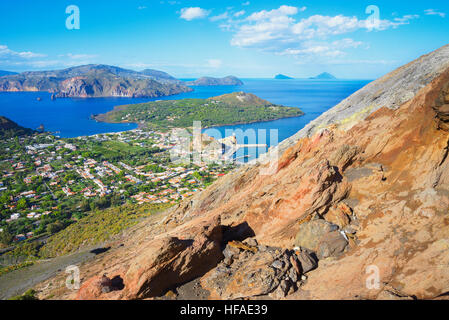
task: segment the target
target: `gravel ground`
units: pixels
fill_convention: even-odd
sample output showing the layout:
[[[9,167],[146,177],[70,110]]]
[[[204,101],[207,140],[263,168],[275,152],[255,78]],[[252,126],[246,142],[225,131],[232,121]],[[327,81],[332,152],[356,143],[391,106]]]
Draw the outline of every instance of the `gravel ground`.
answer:
[[[20,295],[37,284],[57,275],[59,273],[64,271],[68,265],[79,265],[82,263],[94,258],[96,254],[91,252],[91,249],[85,251],[65,256],[59,257],[53,259],[40,261],[29,267],[13,271],[0,277],[0,300],[4,300],[14,296]]]

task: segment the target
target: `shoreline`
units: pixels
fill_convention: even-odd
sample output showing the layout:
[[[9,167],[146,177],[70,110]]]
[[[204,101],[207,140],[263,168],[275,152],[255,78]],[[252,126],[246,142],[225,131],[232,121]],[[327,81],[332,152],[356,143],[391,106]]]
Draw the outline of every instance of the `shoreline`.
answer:
[[[77,139],[85,137],[94,137],[100,135],[105,135],[110,134],[115,135],[138,130],[142,130],[144,124],[140,123],[128,122],[117,122],[101,121],[92,116],[92,120],[99,122],[113,124],[133,124],[139,127],[132,129],[123,131],[111,132],[100,133],[89,135],[85,135],[74,137],[69,138],[59,137],[62,139]],[[202,127],[202,131],[209,129],[224,127],[243,125],[255,124],[260,123],[266,123],[279,120],[286,119],[300,118],[306,115],[304,113],[299,116],[292,116],[284,117],[268,120],[256,121],[246,122],[242,122],[230,124],[216,125],[212,126]],[[192,129],[192,127],[182,128],[174,127],[170,129]],[[154,131],[158,131],[158,129],[149,129]]]

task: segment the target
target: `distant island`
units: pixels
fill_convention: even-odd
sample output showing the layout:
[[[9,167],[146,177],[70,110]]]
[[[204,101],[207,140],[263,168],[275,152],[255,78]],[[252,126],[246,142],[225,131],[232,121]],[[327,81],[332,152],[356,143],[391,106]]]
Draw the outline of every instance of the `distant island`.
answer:
[[[146,97],[150,98],[173,95],[193,91],[188,86],[164,72],[150,69],[139,72],[106,65],[86,65],[60,70],[48,71],[25,72],[18,74],[8,75],[0,78],[0,91],[12,92],[29,91],[44,91],[52,93],[57,97],[75,97],[80,98],[103,97]]]
[[[318,75],[319,76],[308,78],[311,79],[316,79],[329,80],[333,80],[337,79],[336,77],[329,73],[325,72]]]
[[[190,81],[186,82],[187,87],[188,86],[241,86],[245,84],[241,81],[241,80],[234,76],[228,76],[223,78],[203,77],[198,79],[194,81]]]
[[[9,138],[19,136],[28,135],[34,133],[34,131],[32,130],[21,126],[9,119],[3,116],[0,116],[0,137],[3,138]]]
[[[4,76],[17,74],[18,73],[2,70],[0,70],[0,77]]]
[[[107,113],[94,116],[97,121],[116,123],[138,123],[155,129],[184,128],[192,127],[193,121],[201,121],[203,128],[223,125],[240,124],[274,120],[285,118],[302,116],[304,113],[299,108],[282,106],[271,103],[252,94],[241,92],[237,92],[207,99],[188,99],[165,101],[161,101],[138,104],[119,106]]]
[[[279,74],[275,76],[275,79],[278,80],[289,80],[294,78],[281,74]]]

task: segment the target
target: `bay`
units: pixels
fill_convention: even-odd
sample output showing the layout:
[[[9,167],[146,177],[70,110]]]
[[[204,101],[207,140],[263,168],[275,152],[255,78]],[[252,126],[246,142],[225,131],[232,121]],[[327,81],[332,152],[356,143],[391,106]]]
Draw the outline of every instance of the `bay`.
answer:
[[[51,100],[51,94],[44,92],[0,92],[0,115],[5,116],[25,127],[36,129],[43,123],[45,130],[66,138],[130,130],[137,128],[137,124],[117,124],[101,123],[91,119],[91,115],[108,112],[118,105],[130,104],[161,100],[175,100],[187,98],[208,98],[234,92],[242,91],[254,94],[273,103],[302,109],[306,114],[300,117],[240,125],[216,127],[214,131],[204,130],[214,136],[219,133],[222,137],[229,136],[234,130],[239,129],[243,131],[250,129],[256,132],[261,129],[267,130],[266,141],[257,141],[272,146],[296,133],[308,123],[338,103],[370,82],[369,80],[315,80],[299,79],[285,80],[263,79],[242,79],[245,86],[228,86],[194,87],[194,91],[174,96],[150,99],[146,98],[92,98],[88,99],[70,98]],[[248,155],[251,159],[264,151],[264,149],[246,148],[239,151],[244,153],[236,156]],[[273,129],[277,130],[278,138],[270,142],[270,132]],[[239,143],[248,143],[247,139],[240,137]]]

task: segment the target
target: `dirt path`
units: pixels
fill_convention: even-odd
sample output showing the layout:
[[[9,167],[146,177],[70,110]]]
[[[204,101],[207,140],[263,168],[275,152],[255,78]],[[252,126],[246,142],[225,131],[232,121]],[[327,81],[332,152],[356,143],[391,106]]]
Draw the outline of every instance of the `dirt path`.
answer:
[[[37,284],[57,275],[58,273],[63,272],[67,266],[74,265],[78,265],[94,258],[96,254],[91,252],[91,249],[85,251],[48,260],[42,260],[29,267],[13,271],[0,277],[0,299],[3,300],[22,294],[27,290],[31,288]]]

